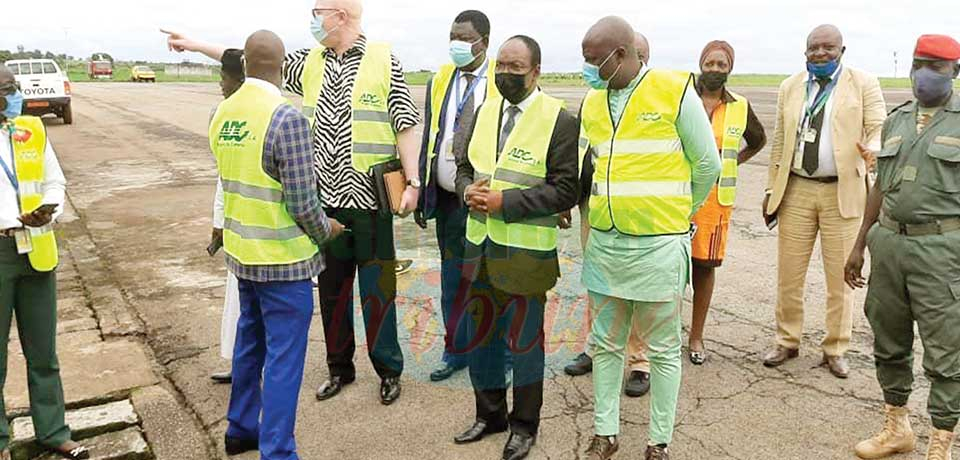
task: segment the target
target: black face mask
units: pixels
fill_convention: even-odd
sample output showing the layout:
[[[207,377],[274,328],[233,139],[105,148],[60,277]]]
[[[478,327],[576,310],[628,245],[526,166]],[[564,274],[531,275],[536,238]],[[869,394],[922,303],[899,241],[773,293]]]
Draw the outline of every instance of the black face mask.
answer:
[[[718,72],[703,72],[700,78],[700,82],[703,84],[704,88],[710,91],[715,91],[721,89],[727,81],[728,77],[728,73]]]
[[[528,93],[526,86],[526,81],[527,74],[497,73],[495,78],[496,86],[502,96],[508,101],[513,104],[517,104],[521,102]]]

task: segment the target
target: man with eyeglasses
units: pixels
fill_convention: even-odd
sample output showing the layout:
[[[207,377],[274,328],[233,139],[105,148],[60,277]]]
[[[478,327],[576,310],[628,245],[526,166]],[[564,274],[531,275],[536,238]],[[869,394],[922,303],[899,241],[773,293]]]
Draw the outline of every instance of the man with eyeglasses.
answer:
[[[554,287],[560,275],[557,248],[559,214],[572,208],[577,202],[580,154],[576,121],[563,107],[563,102],[540,91],[541,50],[537,41],[521,34],[506,41],[499,51],[494,81],[502,98],[489,98],[480,107],[466,135],[467,152],[457,158],[457,194],[468,208],[464,276],[470,284],[466,307],[474,320],[470,328],[469,370],[475,398],[475,419],[469,428],[454,438],[456,444],[474,443],[491,434],[511,431],[502,453],[502,460],[518,460],[527,457],[537,438],[543,401],[544,347],[544,314],[547,292]],[[513,409],[507,409],[506,349],[513,355]]]
[[[13,74],[7,67],[0,65],[0,161],[4,174],[0,181],[0,361],[0,390],[5,382],[11,320],[15,317],[26,364],[30,401],[30,410],[38,444],[66,458],[79,459],[90,458],[86,448],[71,440],[71,432],[65,421],[64,397],[56,349],[57,319],[57,299],[55,270],[60,260],[52,224],[62,213],[66,182],[40,117],[22,116],[23,97]],[[10,428],[5,417],[0,417],[0,460],[9,460]],[[2,395],[0,393],[0,413],[5,413]]]
[[[303,111],[312,124],[316,170],[324,211],[351,230],[323,248],[326,266],[318,281],[330,379],[321,385],[316,394],[318,400],[331,399],[356,378],[353,357],[355,351],[353,281],[358,278],[370,360],[381,380],[379,395],[382,404],[389,405],[398,399],[401,392],[400,377],[403,370],[403,355],[397,338],[396,297],[396,257],[392,216],[379,214],[372,167],[399,159],[408,181],[400,204],[399,217],[405,217],[415,210],[419,195],[419,140],[414,130],[421,118],[404,79],[402,66],[387,43],[368,42],[361,28],[362,5],[360,0],[316,0],[311,31],[320,46],[289,52],[283,65],[284,89],[303,96]],[[175,51],[197,51],[217,60],[223,54],[224,46],[192,40],[180,34],[164,31],[169,34],[168,46]]]

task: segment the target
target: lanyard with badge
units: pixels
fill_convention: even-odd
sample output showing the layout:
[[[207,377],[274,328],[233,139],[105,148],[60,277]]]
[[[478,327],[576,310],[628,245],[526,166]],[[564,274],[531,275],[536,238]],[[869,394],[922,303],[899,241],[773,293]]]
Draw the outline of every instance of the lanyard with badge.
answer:
[[[461,116],[467,102],[479,84],[486,79],[487,69],[489,62],[486,62],[477,75],[463,93],[460,92],[461,77],[463,76],[459,70],[457,70],[455,89],[457,96],[457,107],[454,128],[454,132],[459,132]]]
[[[803,121],[800,126],[801,126],[800,138],[802,143],[816,143],[818,135],[818,130],[810,126],[812,122],[825,108],[831,95],[837,84],[839,78],[833,78],[822,91],[820,91],[815,100],[811,101],[810,97],[814,87],[815,81],[811,76],[806,86],[806,99],[807,103],[805,107]]]
[[[17,179],[15,161],[12,165],[8,165],[6,160],[0,156],[0,165],[13,188],[16,194],[18,209],[20,205],[20,193],[19,180]],[[25,228],[21,228],[14,231],[18,254],[26,254],[32,252],[32,240],[29,231]],[[11,159],[15,154],[12,136],[8,136],[10,149]]]
[[[462,94],[461,91],[461,81],[462,75],[460,70],[456,71],[455,79],[456,107],[454,126],[452,133],[457,133],[460,128],[461,117],[465,108],[467,102],[480,83],[486,79],[487,68],[489,64],[489,61],[480,70],[478,74]],[[452,137],[445,142],[444,155],[445,159],[454,161]]]

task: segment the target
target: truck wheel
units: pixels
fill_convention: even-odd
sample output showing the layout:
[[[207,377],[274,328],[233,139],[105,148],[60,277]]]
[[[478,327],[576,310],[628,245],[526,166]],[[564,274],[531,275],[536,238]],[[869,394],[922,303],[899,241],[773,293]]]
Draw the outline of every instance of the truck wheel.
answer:
[[[72,103],[68,102],[66,106],[65,105],[61,112],[64,125],[73,125]]]

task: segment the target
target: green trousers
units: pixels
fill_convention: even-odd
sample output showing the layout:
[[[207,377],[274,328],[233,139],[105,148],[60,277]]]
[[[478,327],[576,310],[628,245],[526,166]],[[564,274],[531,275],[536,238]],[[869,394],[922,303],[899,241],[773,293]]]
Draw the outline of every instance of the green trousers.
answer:
[[[914,321],[924,347],[923,367],[931,385],[928,408],[933,424],[937,429],[953,431],[960,418],[960,232],[925,236],[903,236],[875,224],[868,234],[867,241],[871,256],[871,272],[865,310],[875,336],[874,349],[878,379],[884,393],[885,403],[896,406],[905,406],[911,393],[913,380]]]
[[[674,301],[658,303],[641,302],[610,297],[590,292],[593,304],[592,337],[595,343],[593,359],[593,371],[595,402],[595,434],[601,436],[611,436],[619,434],[620,422],[620,401],[626,346],[631,329],[640,334],[646,344],[651,376],[649,440],[650,445],[669,444],[672,439],[681,380],[681,312],[682,298],[679,293]]]
[[[65,422],[65,405],[56,350],[57,315],[56,310],[56,278],[54,272],[40,273],[33,270],[26,256],[17,254],[14,238],[0,238],[0,390],[5,383],[8,358],[8,345],[12,319],[15,313],[20,341],[26,361],[31,416],[35,427],[37,442],[47,447],[57,447],[68,441],[72,436]],[[9,442],[10,431],[6,416],[0,418],[0,449],[5,449]],[[0,409],[5,415],[4,401],[0,393]]]

